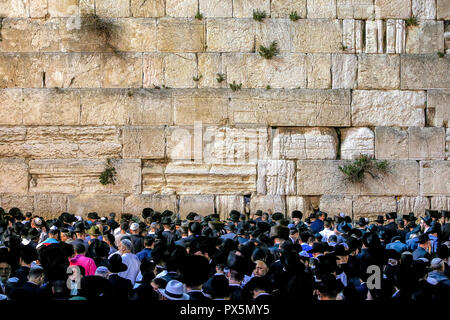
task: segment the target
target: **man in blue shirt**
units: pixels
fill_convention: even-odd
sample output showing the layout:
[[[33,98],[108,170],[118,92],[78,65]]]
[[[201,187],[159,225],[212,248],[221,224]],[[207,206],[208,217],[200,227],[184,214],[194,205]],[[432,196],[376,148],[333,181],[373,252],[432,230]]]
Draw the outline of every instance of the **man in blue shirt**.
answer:
[[[324,221],[326,217],[324,212],[319,211],[317,214],[317,219],[311,224],[310,228],[313,234],[314,234],[318,233],[324,229]]]
[[[151,261],[152,257],[152,250],[154,246],[154,242],[155,238],[151,236],[147,236],[144,240],[144,249],[136,254],[136,255],[141,262],[144,260]]]

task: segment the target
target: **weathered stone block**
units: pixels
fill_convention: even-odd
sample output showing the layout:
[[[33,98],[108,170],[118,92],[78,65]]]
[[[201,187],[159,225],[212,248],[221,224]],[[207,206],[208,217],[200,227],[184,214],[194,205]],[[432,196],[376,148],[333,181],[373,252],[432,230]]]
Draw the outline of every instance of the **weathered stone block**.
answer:
[[[44,69],[42,60],[40,54],[0,54],[0,88],[12,88],[16,87],[21,88],[41,88],[43,85],[43,75]]]
[[[181,54],[170,54],[164,57],[165,79],[165,85],[171,88],[191,88],[195,86],[195,82],[192,77],[197,76],[197,59],[195,53],[183,53]]]
[[[166,165],[165,163],[152,161],[147,161],[143,163],[142,172],[142,192],[146,194],[154,194],[156,193],[168,195],[176,193],[171,190],[167,192],[165,190],[166,182],[164,172]]]
[[[420,195],[427,196],[444,195],[448,195],[450,191],[450,161],[420,161]]]
[[[415,16],[419,19],[435,19],[436,17],[436,0],[412,0],[412,15]]]
[[[258,194],[281,195],[295,195],[295,162],[287,160],[262,160],[258,161],[257,190]]]
[[[125,197],[123,209],[123,213],[129,213],[141,216],[143,208],[151,208],[157,211],[161,212],[165,210],[170,210],[177,213],[177,199],[175,195],[160,195],[156,194],[152,195],[144,194],[137,195],[132,195]]]
[[[174,122],[178,125],[194,125],[195,122],[200,122],[203,124],[224,124],[228,117],[227,111],[228,109],[228,95],[225,90],[209,89],[202,89],[200,90],[178,90],[173,93],[174,105]]]
[[[374,12],[375,8],[374,5],[373,0],[337,0],[337,18],[342,19],[369,19],[374,18]]]
[[[48,0],[48,12],[51,17],[64,17],[73,16],[79,13],[79,5],[78,7],[79,1],[77,0]]]
[[[362,155],[366,155],[372,157],[375,155],[375,139],[374,132],[369,128],[346,128],[341,130],[341,150],[340,154],[342,159],[355,159]]]
[[[141,52],[156,51],[157,45],[157,30],[156,19],[126,18],[116,19],[115,23],[117,30],[109,43],[112,48],[117,51]]]
[[[431,197],[431,205],[430,209],[433,210],[450,210],[450,197],[447,197],[444,196],[440,197]]]
[[[418,26],[409,27],[408,30],[406,40],[406,53],[416,54],[429,53],[444,52],[444,21],[436,21],[422,20],[424,21],[419,21]]]
[[[450,56],[440,57],[436,54],[423,55],[402,55],[401,60],[401,89],[417,89],[450,88],[450,77],[448,77],[448,71],[450,67]]]
[[[155,0],[151,1],[145,0],[131,0],[131,12],[133,17],[161,17],[165,15],[165,0]]]
[[[338,140],[337,135],[334,129],[330,128],[282,128],[284,127],[276,129],[273,140],[272,153],[274,159],[294,159],[315,160],[336,159],[337,153],[337,146]]]
[[[0,4],[0,15],[1,17],[16,18],[27,18],[29,15],[29,2],[27,1],[7,0],[3,0]]]
[[[48,1],[44,0],[36,0],[34,1],[30,1],[22,2],[24,5],[29,6],[29,16],[32,18],[44,18],[48,12]],[[11,0],[15,2],[19,2],[20,1]],[[28,15],[24,16],[28,18]]]
[[[390,159],[405,160],[409,158],[409,147],[408,132],[400,128],[392,127],[375,127],[375,147],[376,155],[375,153],[377,159]]]
[[[106,216],[113,212],[119,214],[123,212],[123,197],[119,195],[100,195],[82,194],[80,195],[69,195],[67,203],[67,210],[72,213],[78,216],[86,217],[89,212],[97,212],[101,216]]]
[[[269,19],[271,20],[264,21],[260,23],[255,23],[255,46],[256,50],[259,50],[260,46],[263,45],[267,48],[274,41],[276,41],[280,52],[292,52],[292,24],[290,20],[284,19]]]
[[[448,127],[450,116],[450,90],[427,90],[427,124],[434,126],[443,126]]]
[[[95,4],[96,10],[96,14],[100,16],[113,17],[130,17],[130,0],[96,0]]]
[[[67,211],[67,195],[49,194],[36,194],[34,197],[34,214],[43,216],[45,218],[53,218],[59,216],[63,212]]]
[[[332,64],[331,68],[332,80],[332,89],[352,89],[356,87],[357,81],[357,56],[353,55],[343,54],[332,54]]]
[[[450,20],[450,3],[446,0],[437,0],[437,19]]]
[[[307,63],[307,88],[322,88],[326,89],[331,88],[331,54],[315,54],[313,55],[309,54],[306,59]]]
[[[353,220],[357,220],[361,217],[368,218],[370,222],[374,221],[378,215],[384,215],[390,212],[396,212],[397,209],[395,197],[368,197],[365,196],[361,197],[356,197],[353,202]]]
[[[253,11],[256,10],[265,11],[268,17],[270,16],[270,0],[233,0],[233,16],[239,18],[249,18],[253,17]]]
[[[269,209],[272,213],[276,212],[280,212],[284,214],[286,213],[286,201],[284,196],[278,195],[261,195],[253,194],[250,201],[250,206],[251,212],[256,212],[257,210],[261,210],[264,212],[268,212]]]
[[[194,212],[200,215],[205,216],[214,213],[214,195],[181,195],[179,202],[179,211],[181,219],[185,219],[190,212]]]
[[[308,1],[307,4],[307,18],[309,19],[322,18],[332,19],[336,18],[336,0],[315,0],[313,1]]]
[[[353,204],[352,197],[340,196],[328,195],[324,195],[320,197],[320,202],[319,207],[322,212],[326,212],[331,216],[338,215],[341,213],[351,216],[352,214],[352,206]]]
[[[307,9],[306,8],[306,0],[271,0],[271,18],[288,18],[291,12],[297,12],[300,18],[306,18]]]
[[[201,14],[205,17],[232,17],[233,5],[233,0],[199,0],[199,10]]]
[[[352,125],[357,126],[425,126],[425,121],[424,109],[425,107],[425,92],[421,91],[397,91],[355,90],[352,97]]]
[[[378,55],[364,54],[358,56],[358,88],[363,89],[398,89],[400,86],[400,56],[396,55]]]
[[[104,54],[103,74],[104,72],[103,81],[103,87],[108,88],[137,88],[142,87],[143,72],[142,65],[142,54],[130,54],[118,56],[113,54]]]
[[[443,160],[445,156],[445,128],[441,127],[428,127],[424,128],[416,127],[411,127],[408,129],[409,139],[409,158],[416,160]]]
[[[163,18],[158,21],[157,34],[158,50],[162,52],[200,52],[204,50],[205,43],[205,27],[203,22],[196,20],[192,18],[188,19],[183,19]]]
[[[254,47],[254,22],[249,19],[238,20],[234,19],[207,19],[207,52],[251,52]]]
[[[127,126],[123,128],[123,158],[157,159],[165,157],[165,127],[160,127]]]
[[[167,152],[167,158],[174,160],[192,160],[196,157],[201,158],[198,154],[193,152],[195,151],[194,147],[201,149],[201,145],[198,140],[194,140],[194,130],[193,126],[177,126],[173,127],[169,127],[167,130],[166,146]],[[196,145],[199,144],[200,148]]]
[[[159,88],[164,85],[165,87],[165,81],[164,83],[165,77],[164,73],[165,71],[165,58],[168,54],[158,53],[144,53],[143,58],[143,88]]]
[[[409,18],[411,14],[411,0],[375,0],[375,15],[377,19],[393,18],[397,18],[404,19]]]
[[[5,158],[0,160],[0,193],[10,193],[23,194],[27,192],[28,188],[28,166],[24,159],[12,158]]]
[[[446,160],[449,160],[450,156],[450,128],[447,128],[446,131],[446,145],[445,149],[446,155],[445,153]]]
[[[292,211],[297,210],[301,211],[303,214],[304,219],[308,214],[313,212],[313,209],[311,205],[311,197],[293,196],[286,196],[286,209],[287,217],[291,217],[292,215]]]
[[[216,212],[220,215],[220,219],[226,220],[229,216],[230,211],[232,210],[236,210],[243,213],[244,211],[244,196],[238,196],[230,195],[232,196],[222,195],[219,195],[215,196],[215,204]]]
[[[0,157],[20,157],[24,155],[24,150],[23,145],[25,140],[26,134],[26,129],[23,127],[0,127]]]
[[[0,125],[21,125],[23,122],[23,108],[20,106],[23,102],[23,91],[20,89],[0,89]]]
[[[8,194],[4,194],[0,196],[0,200],[1,206],[5,211],[9,211],[10,209],[14,207],[19,208],[22,212],[24,214],[27,212],[33,212],[34,211],[33,196],[26,195]]]
[[[397,202],[397,213],[400,215],[406,215],[410,213],[411,212],[415,213],[417,215],[424,215],[426,209],[430,209],[430,199],[426,197],[423,197],[419,196],[417,197],[400,197],[400,198]]]
[[[167,16],[176,17],[193,17],[196,15],[198,8],[198,0],[166,0],[166,14]]]
[[[265,124],[277,126],[349,126],[349,92],[344,90],[313,90],[309,89],[297,90],[276,90],[242,90],[231,93],[230,112],[230,120],[231,124]]]
[[[222,55],[218,53],[198,53],[198,74],[203,76],[199,79],[198,84],[199,88],[207,88],[205,87],[213,88],[217,88],[226,87],[226,81],[219,83],[217,80],[219,74],[224,74],[222,67]]]
[[[302,19],[293,24],[293,50],[297,52],[316,53],[325,53],[340,52],[342,49],[342,28],[339,20],[326,20],[306,19]]]

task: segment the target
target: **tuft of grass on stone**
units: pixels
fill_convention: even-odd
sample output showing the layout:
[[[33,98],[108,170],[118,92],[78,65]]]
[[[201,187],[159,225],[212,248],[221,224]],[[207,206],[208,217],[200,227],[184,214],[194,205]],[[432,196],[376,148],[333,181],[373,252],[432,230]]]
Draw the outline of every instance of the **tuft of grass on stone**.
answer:
[[[220,73],[217,73],[217,77],[216,79],[218,83],[222,83],[225,79],[224,74]]]
[[[198,82],[202,77],[202,75],[200,75],[196,77],[194,75],[193,80],[193,81]]]
[[[236,91],[241,89],[242,85],[242,83],[238,84],[237,85],[235,81],[232,81],[234,82],[229,84],[229,85],[232,91]]]
[[[296,21],[300,19],[300,17],[297,12],[298,11],[291,11],[290,15],[289,16],[289,17],[291,21]]]
[[[277,55],[279,52],[278,45],[276,41],[273,41],[268,48],[263,46],[264,45],[260,45],[259,52],[260,55],[266,59],[270,59]]]
[[[416,16],[411,16],[411,17],[405,20],[405,23],[406,27],[413,26],[417,26],[418,24],[418,20]]]
[[[253,10],[253,19],[260,22],[265,18],[267,17],[267,15],[265,11],[262,11],[258,9],[257,10]]]
[[[377,161],[373,158],[366,155],[360,155],[356,160],[349,164],[343,166],[339,166],[339,170],[346,176],[346,179],[353,183],[362,183],[367,172],[372,178],[378,178],[380,174],[385,174],[388,170],[389,164],[387,160]]]
[[[116,181],[116,174],[117,174],[116,170],[111,163],[111,161],[108,157],[107,162],[107,163],[104,171],[100,174],[99,179],[100,183],[103,185],[113,184],[114,185]]]
[[[269,86],[268,84],[265,89],[268,90],[272,89],[271,88],[270,84]]]
[[[201,14],[199,10],[198,10],[195,16],[195,19],[200,20],[204,19],[203,18],[203,15]]]
[[[440,58],[443,58],[445,55],[445,53],[443,52],[439,52],[437,53]]]

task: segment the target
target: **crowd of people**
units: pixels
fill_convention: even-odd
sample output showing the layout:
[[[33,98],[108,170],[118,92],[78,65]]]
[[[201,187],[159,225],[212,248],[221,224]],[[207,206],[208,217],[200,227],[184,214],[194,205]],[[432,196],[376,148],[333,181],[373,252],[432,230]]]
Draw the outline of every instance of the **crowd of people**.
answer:
[[[318,300],[377,301],[419,301],[423,302],[446,301],[450,298],[449,261],[450,212],[427,210],[425,215],[417,216],[413,213],[399,216],[393,211],[372,221],[362,217],[353,222],[351,217],[342,213],[333,217],[319,210],[304,217],[302,211],[292,211],[287,219],[283,213],[257,211],[248,215],[232,210],[225,222],[216,214],[202,216],[192,211],[183,219],[171,211],[159,212],[146,207],[139,216],[124,213],[119,217],[114,213],[101,217],[95,212],[90,212],[85,218],[66,212],[54,219],[47,219],[13,207],[7,212],[0,207],[0,300],[106,300],[117,299],[141,301],[176,300],[208,301],[217,300],[270,302],[280,300],[314,301]]]

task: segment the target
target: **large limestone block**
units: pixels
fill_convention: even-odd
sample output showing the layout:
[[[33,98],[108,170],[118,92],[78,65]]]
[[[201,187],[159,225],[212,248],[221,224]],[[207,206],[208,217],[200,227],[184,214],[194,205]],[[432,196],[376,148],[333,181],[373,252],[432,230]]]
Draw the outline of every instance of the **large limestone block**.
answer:
[[[155,90],[145,89],[137,91],[121,90],[113,89],[111,90],[83,90],[81,94],[81,101],[82,105],[81,116],[81,124],[86,125],[123,125],[127,124],[138,125],[159,125],[172,124],[172,95],[165,90]]]
[[[180,54],[170,54],[164,57],[164,68],[165,86],[172,88],[190,88],[195,87],[195,82],[193,79],[197,74],[197,56],[193,53],[182,53]]]
[[[165,15],[165,0],[154,0],[150,1],[146,0],[131,0],[131,12],[133,17],[145,17],[143,18],[152,17],[161,17]]]
[[[123,127],[123,157],[128,158],[153,159],[164,158],[165,154],[165,127],[129,126]]]
[[[295,195],[295,162],[287,160],[262,160],[258,161],[257,190],[258,194],[279,195]]]
[[[353,204],[352,197],[344,196],[326,195],[320,196],[320,202],[319,207],[322,212],[326,212],[331,216],[339,215],[340,213],[344,213],[345,215],[352,216]]]
[[[30,18],[45,18],[48,13],[48,0],[37,0],[33,1],[28,1],[29,10],[29,14]]]
[[[46,127],[32,127],[27,129],[27,133],[26,140],[23,146],[25,154],[32,158],[82,158],[117,157],[121,155],[122,146],[119,140],[120,131],[114,127],[63,127],[50,126]]]
[[[207,34],[207,52],[249,52],[253,51],[254,45],[254,36],[255,32],[254,27],[254,21],[249,19],[224,19],[219,18],[215,19],[208,19],[206,32]]]
[[[96,0],[95,2],[96,14],[100,16],[113,17],[130,17],[130,0]]]
[[[270,0],[233,0],[233,16],[239,18],[253,18],[253,11],[256,10],[265,11],[268,17],[270,16],[271,5]]]
[[[398,89],[400,86],[400,56],[396,55],[381,55],[363,54],[358,57],[358,89]]]
[[[204,50],[205,34],[205,28],[204,23],[193,18],[185,19],[162,18],[158,21],[157,34],[158,51],[165,52],[200,52]]]
[[[357,56],[353,55],[343,54],[332,54],[332,64],[331,68],[332,80],[332,89],[352,89],[356,87],[357,81]]]
[[[443,126],[448,127],[450,116],[450,90],[427,90],[427,124],[433,126]]]
[[[166,140],[167,158],[173,160],[192,160],[196,158],[200,160],[202,148],[202,142],[200,138],[195,139],[194,128],[193,126],[175,126],[173,127],[168,127]],[[195,132],[197,135],[200,131],[200,137],[203,138],[200,130]],[[197,149],[197,152],[193,152]]]
[[[340,52],[342,49],[342,28],[339,20],[302,19],[297,21],[293,26],[293,50],[297,52],[316,53],[327,53]]]
[[[165,210],[170,210],[176,213],[177,211],[177,199],[175,195],[162,195],[156,194],[152,195],[144,194],[140,194],[136,195],[132,195],[125,197],[123,209],[123,213],[130,213],[141,217],[143,208],[151,208],[157,211],[162,212]]]
[[[369,19],[374,18],[374,11],[375,9],[373,0],[337,0],[337,18],[342,19]]]
[[[2,0],[0,3],[0,15],[1,17],[22,18],[27,18],[29,15],[29,3],[28,1],[6,0]]]
[[[12,158],[4,158],[0,160],[0,193],[10,193],[23,194],[27,192],[28,188],[28,166],[24,159]]]
[[[411,127],[408,129],[409,139],[409,158],[416,160],[444,160],[445,154],[445,128],[441,127],[427,127],[423,128],[417,127]]]
[[[430,209],[430,199],[427,197],[423,197],[419,196],[417,197],[400,197],[397,202],[397,213],[400,215],[406,215],[410,213],[411,212],[415,213],[417,215],[423,215],[425,214],[425,210]]]
[[[30,173],[31,177],[30,184],[30,191],[34,193],[67,193],[71,194],[78,193],[133,193],[140,192],[141,179],[140,160],[111,160],[112,165],[115,167],[117,173],[115,184],[103,185],[99,182],[99,177],[106,167],[106,162],[101,160],[61,159],[53,160],[30,160]]]
[[[419,21],[418,26],[414,26],[409,28],[407,33],[406,44],[406,53],[416,54],[429,53],[444,52],[444,21],[438,21],[422,20],[424,21]]]
[[[146,194],[156,194],[158,193],[167,195],[174,194],[174,192],[170,190],[167,193],[165,189],[166,183],[164,172],[166,164],[161,162],[147,161],[143,163],[142,172],[142,192]]]
[[[268,212],[269,210],[273,213],[276,212],[280,212],[284,214],[286,213],[286,201],[284,196],[278,195],[263,195],[253,194],[251,198],[250,203],[251,212],[254,213],[258,210],[262,210],[264,212]]]
[[[236,53],[222,53],[222,69],[224,74],[225,80],[225,87],[228,87],[230,83],[242,84],[242,87],[245,88],[249,87],[248,74],[248,61],[253,54],[241,53]]]
[[[205,17],[232,17],[233,5],[233,0],[199,0],[199,10],[201,14]]]
[[[339,167],[349,162],[345,161],[307,160],[297,160],[297,195],[321,195],[325,194],[334,195],[349,195],[358,194],[359,186],[347,182],[343,173],[340,172]]]
[[[166,0],[166,14],[167,16],[176,17],[193,17],[196,15],[198,8],[198,0]]]
[[[164,85],[165,87],[165,59],[167,62],[167,54],[156,52],[152,53],[144,53],[143,58],[143,88],[159,88]]]
[[[411,13],[411,0],[375,0],[375,15],[377,19],[396,18],[402,19],[406,19],[410,17]]]
[[[401,89],[422,89],[445,88],[450,88],[450,77],[448,77],[448,71],[450,67],[450,56],[440,57],[436,54],[421,55],[416,54],[412,55],[402,55],[401,60]]]
[[[157,45],[157,26],[156,19],[127,18],[115,19],[116,30],[117,29],[115,36],[111,39],[110,44],[115,50],[127,52],[126,51],[132,52],[156,51]]]
[[[291,53],[269,59],[265,59],[258,54],[250,54],[247,59],[247,69],[248,81],[247,86],[251,88],[264,88],[268,85],[273,88],[306,88],[306,56],[303,54]],[[326,81],[320,78],[320,73],[316,71],[317,76],[317,80],[311,79],[311,88],[317,83],[317,86]]]
[[[313,1],[308,1],[307,4],[307,18],[310,19],[322,18],[331,19],[336,18],[336,0],[315,0]]]
[[[315,160],[324,160],[328,159],[332,160],[336,159],[337,153],[337,146],[338,140],[336,132],[333,128],[299,128],[295,127],[291,128],[288,127],[284,128],[282,127],[277,129],[274,135],[272,149],[272,154],[274,159],[292,159]]]
[[[449,0],[437,0],[437,19],[450,20],[450,3],[447,1]]]
[[[354,90],[352,97],[352,126],[419,126],[423,127],[425,124],[425,117],[424,113],[425,105],[425,92],[421,91],[400,91],[396,90],[390,91],[364,90]]]
[[[295,90],[273,90],[242,90],[231,93],[230,112],[229,111],[231,124],[264,124],[276,126],[349,126],[349,92],[345,90],[315,90],[311,89]]]
[[[77,0],[48,0],[48,14],[52,17],[65,17],[77,15],[79,12],[79,5],[78,7],[79,1]]]
[[[79,53],[71,53],[69,54],[63,53],[44,55],[45,67],[45,83],[47,87],[74,88],[101,88],[103,80],[103,58],[101,54]]]
[[[205,124],[225,124],[228,116],[227,112],[228,108],[228,95],[225,90],[213,89],[201,89],[197,90],[178,90],[173,92],[174,106],[174,122],[178,125],[194,125],[196,121]]]
[[[450,210],[450,197],[446,197],[445,196],[441,197],[431,197],[431,205],[430,209],[433,210]]]
[[[214,201],[214,195],[181,195],[179,199],[179,213],[181,219],[185,219],[190,212],[194,212],[200,215],[204,216],[212,214],[215,212]]]
[[[397,212],[397,207],[395,197],[370,197],[365,196],[361,197],[356,197],[353,202],[353,220],[357,220],[361,217],[369,218],[370,223],[374,221],[378,215],[384,215],[390,212]]]
[[[377,159],[390,159],[405,160],[409,158],[409,145],[408,132],[400,128],[392,127],[375,127],[375,154]]]
[[[36,194],[34,197],[34,214],[42,216],[47,219],[52,218],[59,217],[61,213],[67,211],[67,195],[53,194]]]
[[[222,55],[218,53],[198,53],[198,74],[202,76],[198,82],[198,88],[223,88],[227,86],[226,81],[222,81],[222,83],[217,82],[218,74],[224,74],[222,67]]]
[[[236,128],[212,126],[205,127],[203,138],[203,161],[206,163],[256,163],[260,160],[269,158],[269,136],[267,127],[243,128]],[[186,137],[186,139],[180,139],[180,141],[187,140],[188,150],[191,150],[191,139]]]
[[[80,195],[68,195],[67,206],[68,212],[72,213],[78,216],[87,217],[88,212],[97,212],[101,216],[108,216],[112,212],[119,214],[123,212],[123,196],[117,195],[100,195],[82,194]]]
[[[412,15],[417,17],[419,19],[435,19],[436,17],[436,0],[412,0]]]
[[[253,164],[198,164],[187,162],[171,162],[166,167],[164,173],[166,183],[165,190],[167,192],[171,190],[179,194],[205,194],[244,195],[256,191],[256,166]]]
[[[0,127],[0,157],[20,157],[24,155],[24,149],[23,145],[25,141],[26,133],[26,127]]]
[[[307,87],[312,89],[317,88],[321,88],[326,89],[331,88],[331,54],[308,54],[307,57]]]
[[[20,89],[0,89],[0,125],[21,125],[23,122],[23,109],[21,104],[23,103],[23,91]]]
[[[258,51],[261,45],[268,47],[274,41],[276,41],[280,52],[292,52],[292,24],[290,20],[284,19],[271,19],[255,24],[255,47]]]
[[[216,211],[219,215],[221,220],[226,220],[229,216],[230,211],[232,210],[236,210],[242,213],[244,212],[244,196],[224,195],[216,195],[215,198],[215,205]]]
[[[16,87],[21,88],[41,88],[43,85],[43,75],[44,69],[42,59],[39,54],[0,54],[0,88],[12,88]]]
[[[357,159],[361,155],[366,155],[372,157],[375,155],[375,136],[373,131],[369,128],[346,128],[341,130],[341,152],[340,150],[341,159]]]
[[[307,0],[271,0],[271,18],[288,18],[291,13],[296,11],[300,18],[306,18],[307,11],[306,4]]]
[[[308,214],[313,212],[313,209],[311,203],[311,197],[293,196],[286,196],[286,212],[288,217],[292,217],[292,211],[297,210],[301,211],[303,214],[303,218],[305,218]]]
[[[28,212],[34,212],[34,209],[33,196],[26,195],[8,194],[4,194],[0,196],[0,202],[1,206],[6,212],[10,210],[10,209],[14,207],[19,208],[22,212],[24,214]]]
[[[420,195],[427,196],[431,196],[448,195],[450,192],[450,161],[420,161]]]
[[[103,54],[104,61],[103,64],[103,88],[138,88],[142,87],[143,74],[142,61],[142,54],[129,54],[118,56],[114,54]]]

